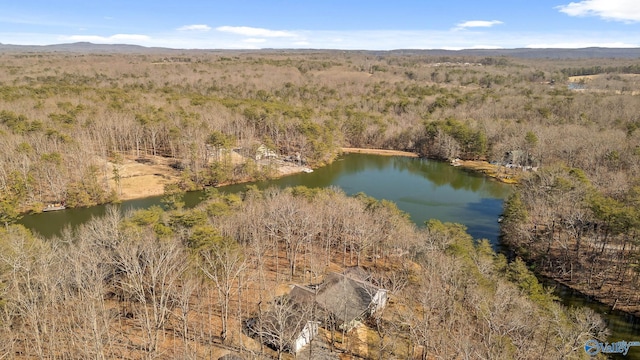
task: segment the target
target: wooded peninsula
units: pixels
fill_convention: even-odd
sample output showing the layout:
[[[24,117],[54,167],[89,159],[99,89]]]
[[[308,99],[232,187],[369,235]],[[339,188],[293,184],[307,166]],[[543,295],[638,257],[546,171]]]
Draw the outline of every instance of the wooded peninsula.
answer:
[[[217,358],[232,354],[245,358],[335,358],[422,359],[453,358],[525,359],[550,358],[589,358],[583,349],[586,339],[606,339],[607,329],[601,317],[586,308],[563,308],[529,270],[554,279],[615,308],[640,316],[640,61],[636,58],[594,56],[534,57],[521,54],[335,51],[306,50],[222,51],[113,48],[104,50],[0,48],[0,358]],[[362,195],[351,197],[336,189],[249,189],[241,194],[223,194],[216,186],[273,177],[310,170],[334,161],[341,152],[356,149],[406,152],[455,165],[482,165],[482,171],[504,181],[517,182],[501,218],[502,242],[516,254],[512,260],[494,252],[486,240],[473,240],[462,225],[434,221],[418,228],[392,203]],[[48,240],[14,223],[24,214],[68,207],[84,207],[164,193],[164,206],[127,213],[111,207],[108,214]],[[183,208],[182,193],[206,188],[207,200],[193,209]]]

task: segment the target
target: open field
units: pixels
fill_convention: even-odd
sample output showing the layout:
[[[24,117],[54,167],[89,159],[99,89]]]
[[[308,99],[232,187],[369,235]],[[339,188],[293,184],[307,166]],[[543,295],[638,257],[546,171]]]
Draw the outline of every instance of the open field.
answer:
[[[115,190],[119,200],[127,200],[152,196],[164,195],[165,186],[169,184],[177,184],[181,178],[180,171],[171,166],[175,160],[159,156],[148,155],[142,158],[138,158],[134,156],[124,156],[122,162],[118,164],[108,161],[105,166],[105,172],[109,177],[109,187]],[[267,164],[257,166],[271,166],[275,167],[276,177],[289,175],[302,172],[306,168],[281,161],[273,161]],[[252,161],[234,152],[231,152],[231,163],[234,165],[241,165],[248,161]],[[115,180],[113,172],[114,167],[118,169],[119,179],[119,185]],[[246,182],[255,180],[247,176],[247,178],[238,180],[237,182]]]

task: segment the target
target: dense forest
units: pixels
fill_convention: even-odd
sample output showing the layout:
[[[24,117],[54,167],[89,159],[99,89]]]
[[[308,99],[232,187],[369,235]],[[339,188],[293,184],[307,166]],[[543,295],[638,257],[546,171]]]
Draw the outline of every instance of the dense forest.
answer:
[[[484,358],[497,359],[537,359],[542,352],[546,358],[586,358],[583,343],[590,338],[603,338],[607,331],[601,317],[587,309],[563,309],[520,260],[508,263],[503,255],[496,255],[486,240],[476,244],[461,225],[431,221],[426,228],[418,229],[392,203],[374,200],[364,195],[349,197],[335,189],[317,190],[300,188],[259,190],[251,189],[241,196],[209,192],[209,199],[195,209],[181,209],[179,197],[167,197],[168,211],[157,207],[122,215],[114,206],[105,217],[97,218],[55,239],[41,240],[17,225],[1,230],[0,275],[1,284],[0,355],[11,358],[215,358],[229,351],[254,358],[288,357],[286,344],[296,337],[286,303],[276,303],[282,307],[267,333],[279,341],[269,347],[247,333],[242,325],[247,318],[268,316],[267,305],[279,297],[283,283],[315,284],[329,271],[338,271],[355,265],[364,270],[372,282],[389,290],[392,299],[386,309],[364,325],[348,333],[323,319],[323,333],[304,349],[309,353],[300,357],[336,359],[340,356],[380,359]]]
[[[203,270],[208,254],[219,246],[232,246],[250,273],[263,274],[251,280],[233,278],[234,291],[246,292],[251,283],[259,287],[326,273],[326,266],[362,265],[377,276],[404,280],[396,292],[397,301],[370,330],[377,332],[377,357],[438,357],[535,358],[525,347],[535,344],[560,357],[570,355],[584,336],[600,331],[594,316],[561,311],[532,279],[520,259],[508,264],[481,244],[474,244],[457,225],[430,223],[426,230],[413,229],[398,215],[366,198],[351,199],[329,192],[311,195],[306,191],[247,195],[242,199],[217,200],[194,212],[183,210],[178,199],[181,191],[276,175],[273,162],[260,160],[256,152],[265,148],[309,167],[330,163],[344,146],[404,150],[439,160],[483,160],[514,171],[519,183],[506,206],[502,228],[504,242],[536,270],[620,309],[640,313],[640,213],[640,78],[636,59],[529,59],[498,56],[467,56],[329,51],[281,51],[243,52],[188,51],[124,53],[20,52],[7,50],[0,54],[0,221],[4,226],[0,256],[0,298],[3,332],[11,339],[1,351],[33,357],[55,354],[73,358],[66,341],[92,345],[87,357],[138,356],[133,353],[163,354],[167,351],[197,358],[211,342],[243,349],[240,335],[226,342],[220,331],[257,305],[233,292],[233,314],[225,320],[219,304],[194,299],[224,299]],[[167,194],[167,212],[157,209],[135,214],[113,214],[55,240],[42,240],[12,224],[26,211],[42,211],[47,205],[62,203],[72,207],[119,201],[133,177],[132,164],[150,167],[150,175]],[[367,237],[361,231],[350,237],[344,225],[309,229],[299,244],[269,225],[245,224],[238,214],[254,211],[253,219],[269,218],[263,210],[279,201],[292,204],[290,216],[296,227],[316,226],[301,218],[312,207],[337,221],[345,214],[358,214],[365,223],[378,215],[389,231],[404,231],[403,236]],[[148,287],[135,294],[125,256],[135,251],[141,252],[138,258],[175,255],[175,279],[166,278],[180,294],[158,300]],[[514,309],[547,325],[518,327],[486,321],[491,313]],[[258,237],[268,237],[270,260],[252,252]],[[93,265],[98,273],[55,278],[54,268],[76,266],[63,272],[91,271]],[[321,208],[327,196],[352,210]],[[469,338],[469,348],[451,348],[451,339]],[[94,318],[72,319],[80,305],[94,307],[80,314]],[[210,322],[190,323],[191,305],[196,318],[206,314]],[[391,261],[396,250],[412,261]],[[526,320],[502,312],[505,321]],[[91,289],[85,290],[83,276],[89,276]],[[75,339],[63,332],[92,336]],[[142,281],[158,274],[140,273]],[[417,303],[428,298],[438,306]],[[256,225],[254,234],[241,233]],[[79,258],[94,254],[101,260]],[[322,242],[332,237],[338,244]],[[388,344],[402,344],[404,351]]]

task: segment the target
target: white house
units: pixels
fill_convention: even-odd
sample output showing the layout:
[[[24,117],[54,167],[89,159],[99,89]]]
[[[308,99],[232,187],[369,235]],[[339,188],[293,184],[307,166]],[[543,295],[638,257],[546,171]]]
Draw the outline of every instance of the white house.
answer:
[[[277,153],[273,150],[269,149],[266,145],[262,144],[256,149],[255,160],[257,161],[263,159],[276,158],[278,157]]]
[[[388,300],[388,291],[377,287],[367,281],[358,279],[363,277],[354,270],[350,276],[339,273],[331,273],[326,276],[323,282],[314,289],[305,286],[293,285],[290,292],[273,303],[274,307],[264,313],[252,325],[257,333],[262,333],[261,340],[276,347],[284,347],[292,353],[298,353],[316,337],[322,320],[322,326],[332,325],[338,328],[349,330],[385,307]],[[278,311],[277,306],[281,306]]]
[[[370,315],[372,315],[379,310],[382,310],[386,305],[388,300],[387,295],[388,297],[388,291],[385,289],[377,289],[376,293],[374,295],[371,300],[370,306],[369,307],[369,311]]]
[[[312,341],[314,337],[318,335],[318,328],[320,323],[317,321],[308,321],[303,328],[298,336],[293,342],[291,349],[294,354],[298,352]]]

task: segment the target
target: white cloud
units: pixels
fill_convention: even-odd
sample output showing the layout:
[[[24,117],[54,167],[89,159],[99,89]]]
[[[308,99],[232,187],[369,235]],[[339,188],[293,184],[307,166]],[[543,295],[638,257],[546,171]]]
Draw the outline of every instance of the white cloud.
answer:
[[[468,48],[471,49],[503,49],[503,47],[502,46],[494,45],[475,45]]]
[[[640,2],[637,0],[582,0],[584,1],[574,2],[556,7],[559,11],[571,16],[577,16],[581,17],[588,16],[594,16],[609,20],[627,22],[640,22]]]
[[[242,26],[238,27],[230,26],[223,26],[215,28],[218,31],[246,36],[259,37],[296,37],[297,35],[293,32],[277,30],[272,30],[261,28],[248,27]]]
[[[116,34],[109,37],[107,38],[110,40],[114,40],[133,41],[146,41],[150,39],[150,37],[146,35],[136,34]]]
[[[495,25],[499,25],[504,23],[502,21],[494,20],[490,21],[478,20],[474,20],[472,21],[467,21],[457,24],[456,29],[463,29],[479,27],[485,27],[485,28],[494,26]]]
[[[224,46],[225,49],[233,49],[252,50],[257,50],[262,48],[258,45],[242,43],[234,42],[236,43],[229,43]]]
[[[43,45],[76,42],[89,42],[101,44],[133,44],[147,46],[185,49],[280,48],[284,49],[297,48],[335,49],[346,50],[438,49],[503,48],[569,48],[592,47],[639,47],[640,43],[636,32],[630,31],[577,30],[553,32],[513,32],[498,27],[489,31],[477,31],[470,29],[463,31],[453,29],[440,31],[426,30],[372,30],[350,31],[321,31],[295,30],[295,37],[242,36],[228,32],[216,32],[216,37],[204,32],[183,32],[169,29],[169,31],[145,34],[134,34],[96,35],[86,31],[80,32],[75,28],[73,36],[51,33],[25,33],[0,31],[0,42],[7,44],[32,44]]]
[[[639,46],[637,44],[633,44],[621,42],[596,42],[582,41],[580,42],[569,42],[547,43],[537,43],[531,44],[524,46],[527,48],[554,48],[573,49],[593,47],[614,48],[635,48]]]
[[[73,35],[64,37],[64,41],[81,42],[104,43],[128,43],[137,44],[147,42],[151,40],[150,36],[138,34],[115,34],[115,35],[104,37],[106,36],[92,35]]]
[[[203,32],[207,32],[211,30],[211,27],[205,24],[194,24],[192,25],[186,25],[181,27],[176,30],[181,31],[192,31]]]
[[[267,41],[266,39],[260,38],[246,38],[248,39],[244,39],[243,42],[248,43],[263,43]]]

